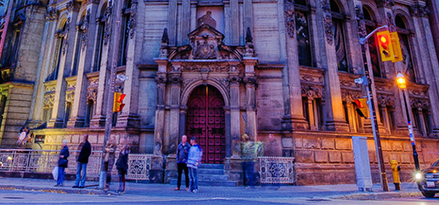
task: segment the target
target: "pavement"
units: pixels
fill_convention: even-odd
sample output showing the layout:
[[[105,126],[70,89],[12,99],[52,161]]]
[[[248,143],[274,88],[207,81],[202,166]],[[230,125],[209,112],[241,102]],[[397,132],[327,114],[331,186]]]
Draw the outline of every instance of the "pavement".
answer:
[[[381,200],[393,198],[421,197],[422,195],[418,189],[416,183],[402,183],[401,187],[401,191],[395,191],[393,184],[389,184],[391,190],[387,192],[382,191],[380,184],[374,184],[371,192],[360,192],[355,184],[324,185],[300,186],[282,185],[279,191],[270,186],[262,186],[251,189],[246,189],[242,186],[236,187],[202,186],[199,187],[199,192],[196,194],[184,191],[184,185],[180,191],[174,191],[175,186],[167,184],[153,184],[145,183],[127,182],[126,187],[126,192],[122,195],[133,197],[168,198],[183,200],[193,200],[195,195],[197,198],[234,199],[258,199],[268,198],[272,199],[299,198],[309,201],[320,201],[336,199],[345,200]],[[118,182],[114,182],[111,186],[109,192],[97,189],[98,181],[86,182],[86,187],[83,189],[72,188],[74,181],[65,181],[65,187],[53,187],[57,183],[52,179],[11,178],[0,177],[0,190],[21,190],[37,192],[42,192],[66,194],[77,194],[98,195],[105,196],[118,195],[115,191],[118,187]]]

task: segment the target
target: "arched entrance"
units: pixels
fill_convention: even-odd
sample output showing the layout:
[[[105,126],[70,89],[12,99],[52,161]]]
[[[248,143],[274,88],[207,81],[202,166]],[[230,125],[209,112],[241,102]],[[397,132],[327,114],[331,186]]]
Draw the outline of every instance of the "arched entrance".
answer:
[[[226,153],[225,148],[226,143],[225,134],[225,120],[224,101],[222,95],[215,87],[208,85],[200,85],[193,90],[187,104],[188,108],[187,117],[186,133],[188,137],[196,137],[198,142],[203,150],[203,156],[202,163],[217,164],[222,164]]]

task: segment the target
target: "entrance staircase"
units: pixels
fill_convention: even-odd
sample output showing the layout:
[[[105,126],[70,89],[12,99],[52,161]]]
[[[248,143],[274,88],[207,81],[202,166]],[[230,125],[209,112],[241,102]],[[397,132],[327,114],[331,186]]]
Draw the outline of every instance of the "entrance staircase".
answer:
[[[201,186],[238,186],[240,182],[234,181],[229,181],[229,179],[227,175],[225,175],[224,170],[224,165],[222,164],[201,164],[198,168],[197,172],[198,176],[198,185]],[[185,188],[185,179],[184,172],[183,170],[181,188]],[[177,185],[177,174],[170,182],[171,185]]]

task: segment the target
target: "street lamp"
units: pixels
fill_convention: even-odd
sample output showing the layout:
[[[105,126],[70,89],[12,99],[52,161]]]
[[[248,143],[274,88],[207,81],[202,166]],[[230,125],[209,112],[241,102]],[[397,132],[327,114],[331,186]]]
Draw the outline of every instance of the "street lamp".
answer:
[[[415,139],[414,137],[413,130],[409,113],[406,96],[405,94],[407,86],[405,76],[400,72],[398,72],[397,76],[396,74],[396,79],[398,87],[401,89],[405,106],[407,118],[408,127],[410,138],[411,143],[413,151],[413,155],[415,166],[417,173],[419,173],[420,169],[419,161],[415,143]]]

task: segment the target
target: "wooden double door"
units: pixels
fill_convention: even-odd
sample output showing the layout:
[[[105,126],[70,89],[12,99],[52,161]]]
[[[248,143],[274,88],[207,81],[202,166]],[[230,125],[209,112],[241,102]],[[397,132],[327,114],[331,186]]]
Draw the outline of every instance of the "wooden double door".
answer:
[[[188,107],[186,133],[189,139],[195,136],[203,151],[202,163],[215,164],[222,164],[225,156],[225,148],[226,144],[225,135],[225,120],[224,101],[222,95],[215,87],[208,85],[202,85],[195,88],[191,94],[187,104]]]

